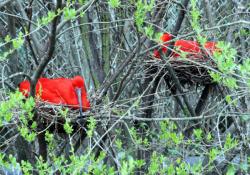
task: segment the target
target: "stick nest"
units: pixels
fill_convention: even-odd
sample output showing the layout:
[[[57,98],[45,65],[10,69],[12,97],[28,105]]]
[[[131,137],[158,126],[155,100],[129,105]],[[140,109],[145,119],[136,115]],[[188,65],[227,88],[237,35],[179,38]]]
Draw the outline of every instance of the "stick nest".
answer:
[[[152,60],[152,59],[146,62],[146,66],[150,69],[154,69],[153,72],[157,74],[158,71],[162,70],[161,72],[162,76],[166,76],[169,80],[170,81],[172,81],[170,76],[167,70],[165,65],[168,64],[173,68],[181,84],[195,84],[204,85],[211,84],[214,82],[209,74],[209,70],[215,70],[216,68],[215,64],[212,60],[204,59],[179,59],[173,58],[175,59],[168,60],[168,62],[166,63],[162,61],[157,59]]]

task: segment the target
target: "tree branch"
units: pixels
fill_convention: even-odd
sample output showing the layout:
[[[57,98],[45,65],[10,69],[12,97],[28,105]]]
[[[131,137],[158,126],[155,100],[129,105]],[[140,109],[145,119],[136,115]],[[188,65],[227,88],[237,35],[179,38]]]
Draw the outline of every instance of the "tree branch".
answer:
[[[87,4],[86,4],[81,7],[76,11],[76,15],[78,15],[83,11],[87,10],[90,6],[96,2],[98,0],[91,0],[93,1],[88,1]],[[61,30],[62,28],[69,20],[65,20],[63,21],[58,25],[56,30],[57,32]]]
[[[31,96],[35,98],[36,90],[36,86],[38,79],[51,59],[53,55],[55,49],[56,39],[56,32],[57,22],[60,17],[58,13],[54,19],[53,18],[52,24],[52,28],[49,43],[50,43],[49,48],[49,50],[47,56],[42,60],[37,69],[31,78],[30,87],[30,92]],[[38,134],[37,139],[38,137],[39,151],[39,156],[40,154],[43,158],[43,160],[46,160],[47,158],[47,145],[45,139],[45,135],[43,131],[42,133]],[[40,121],[39,120],[36,110],[34,112],[34,120],[37,121],[38,125],[37,129],[39,130],[43,130],[44,128],[44,124]],[[57,10],[61,8],[62,4],[62,0],[57,0],[57,6],[55,11],[56,11],[57,14]]]
[[[11,0],[7,0],[0,3],[0,8],[1,8],[11,2],[13,1]]]
[[[166,68],[168,71],[178,90],[183,98],[184,101],[191,115],[191,116],[195,116],[195,113],[185,94],[184,94],[179,80],[174,70],[171,66],[166,60],[167,60],[166,58],[170,56],[174,47],[174,42],[172,42],[169,44],[169,48],[167,52],[166,56],[161,53],[161,55],[164,59],[163,60],[166,64]],[[183,5],[183,7],[180,12],[178,16],[176,24],[174,29],[172,33],[173,35],[173,40],[177,36],[180,29],[185,16],[187,7],[189,2],[189,0],[184,0]]]
[[[52,30],[50,35],[49,50],[47,55],[41,62],[38,66],[37,70],[36,70],[31,79],[31,96],[35,97],[35,87],[38,80],[38,79],[51,59],[53,55],[55,49],[56,39],[56,32],[57,22],[59,18],[59,14],[58,13],[54,19],[53,18],[52,25]],[[62,0],[58,0],[57,3],[56,12],[57,14],[57,10],[61,8],[62,4]]]
[[[111,77],[108,81],[106,81],[100,89],[99,94],[97,101],[102,99],[103,96],[106,95],[107,92],[109,88],[115,80],[119,75],[132,59],[136,57],[136,54],[140,48],[141,47],[140,40],[138,40],[138,44],[137,46],[127,59],[117,68],[117,70]],[[143,43],[146,38],[145,38],[141,40]]]

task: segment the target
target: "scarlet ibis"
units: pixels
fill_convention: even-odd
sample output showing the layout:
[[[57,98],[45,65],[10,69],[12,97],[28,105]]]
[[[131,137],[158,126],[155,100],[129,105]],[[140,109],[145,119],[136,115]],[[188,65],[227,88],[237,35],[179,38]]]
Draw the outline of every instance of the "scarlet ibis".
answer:
[[[187,54],[187,57],[190,58],[196,59],[197,58],[203,58],[203,54],[199,44],[197,41],[185,40],[177,40],[174,44],[174,48],[179,50]],[[206,42],[204,46],[206,53],[205,51],[205,55],[212,54],[217,49],[216,46],[216,42]],[[172,37],[172,35],[168,33],[164,33],[161,37],[160,39],[164,42],[166,42],[171,41]],[[163,54],[167,53],[168,48],[166,48],[170,45],[167,43],[162,46],[161,50]],[[171,56],[175,58],[180,57],[180,54],[179,54],[175,51],[174,50]],[[158,50],[154,50],[154,57],[159,58],[160,58],[160,54]]]
[[[87,92],[85,86],[84,79],[80,76],[75,76],[75,77],[71,79],[65,78],[57,78],[53,79],[45,78],[39,78],[39,79],[36,86],[36,97],[40,99],[45,102],[47,102],[53,104],[60,104],[64,105],[69,106],[76,109],[80,108],[80,114],[82,117],[82,110],[85,111],[89,109],[90,107],[90,103],[87,97]],[[19,85],[19,91],[23,93],[26,97],[28,97],[30,90],[30,84],[28,80],[21,82]]]

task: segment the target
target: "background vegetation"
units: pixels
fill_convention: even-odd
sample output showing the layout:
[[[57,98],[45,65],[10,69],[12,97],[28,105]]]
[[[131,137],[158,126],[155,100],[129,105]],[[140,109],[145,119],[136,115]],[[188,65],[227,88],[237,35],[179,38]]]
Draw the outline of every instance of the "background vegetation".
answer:
[[[249,50],[250,30],[250,3],[245,0],[189,0],[148,0],[74,0],[70,1],[58,0],[0,0],[0,63],[1,70],[0,89],[0,173],[27,174],[178,174],[248,174],[250,170],[250,105],[249,90],[250,54]],[[85,78],[92,109],[84,114],[84,118],[79,118],[79,112],[60,106],[50,105],[34,99],[34,88],[39,77],[72,77],[79,74]],[[215,41],[220,51],[206,57],[214,63],[207,64],[191,62],[184,70],[182,61],[171,64],[168,57],[169,53],[160,60],[153,59],[153,51],[162,44],[159,38],[163,32],[170,32],[178,39],[198,40],[202,48],[206,41]],[[17,90],[18,84],[26,78],[31,82],[31,98],[25,99]],[[189,62],[185,57],[183,62]]]

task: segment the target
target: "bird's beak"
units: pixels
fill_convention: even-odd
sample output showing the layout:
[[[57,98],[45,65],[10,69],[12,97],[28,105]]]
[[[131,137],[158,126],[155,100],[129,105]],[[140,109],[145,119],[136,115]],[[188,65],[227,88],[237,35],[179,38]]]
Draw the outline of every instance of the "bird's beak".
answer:
[[[79,105],[80,113],[80,117],[84,116],[83,115],[82,106],[82,101],[81,92],[81,88],[76,88],[76,92]]]

